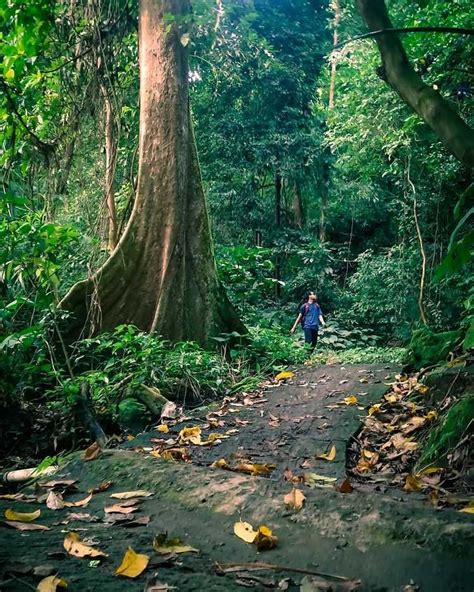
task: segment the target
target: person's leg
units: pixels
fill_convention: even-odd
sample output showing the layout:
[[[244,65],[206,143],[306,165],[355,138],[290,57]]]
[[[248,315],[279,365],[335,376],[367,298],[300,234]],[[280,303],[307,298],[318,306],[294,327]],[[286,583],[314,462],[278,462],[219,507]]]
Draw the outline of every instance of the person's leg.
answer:
[[[304,333],[305,345],[308,351],[308,354],[311,355],[312,351],[312,347],[313,333],[312,329],[308,328],[303,329]]]
[[[311,347],[311,353],[313,353],[316,347],[318,339],[318,329],[314,329],[312,332]]]

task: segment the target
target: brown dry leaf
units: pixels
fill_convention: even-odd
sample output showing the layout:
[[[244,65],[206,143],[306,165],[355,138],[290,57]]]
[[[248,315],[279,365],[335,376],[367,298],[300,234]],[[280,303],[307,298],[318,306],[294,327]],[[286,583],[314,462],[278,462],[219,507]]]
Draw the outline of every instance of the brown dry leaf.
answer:
[[[345,478],[341,483],[336,485],[336,490],[340,492],[345,494],[353,492],[353,487],[350,482],[348,478]]]
[[[292,470],[288,468],[286,468],[283,472],[283,479],[286,481],[293,481],[295,476]]]
[[[88,513],[75,513],[71,512],[73,513],[68,513],[67,518],[70,520],[82,521],[87,522],[98,522],[100,519],[96,516],[94,516]]]
[[[163,555],[171,553],[181,554],[190,552],[199,553],[199,550],[183,543],[179,538],[169,539],[167,537],[167,533],[163,533],[156,536],[153,541],[153,549],[158,553]]]
[[[136,553],[131,547],[128,547],[120,565],[116,570],[116,575],[120,575],[126,577],[134,578],[140,575],[146,568],[149,562],[149,557],[148,555]]]
[[[406,491],[411,492],[416,492],[421,490],[423,486],[423,484],[421,480],[417,475],[409,474],[406,478],[405,484],[403,489]]]
[[[52,490],[51,490],[48,495],[46,500],[46,504],[48,508],[52,510],[56,510],[63,509],[65,506],[65,504],[61,493],[56,493]]]
[[[257,547],[259,551],[273,549],[277,545],[278,539],[267,526],[263,525],[259,527],[253,542]]]
[[[302,509],[305,499],[306,499],[302,491],[296,488],[292,488],[294,489],[289,493],[284,496],[284,501],[285,505],[298,511]]]
[[[104,481],[101,483],[96,487],[88,490],[88,493],[93,493],[91,494],[99,493],[105,491],[110,488],[113,484],[113,481],[109,480],[108,481]]]
[[[135,490],[133,491],[120,492],[112,494],[111,493],[110,497],[116,499],[127,500],[136,497],[136,498],[143,497],[149,497],[153,495],[154,494],[150,492],[145,490]]]
[[[66,487],[66,488],[71,486],[78,482],[75,480],[69,479],[71,480],[53,480],[43,483],[39,483],[40,486],[46,488]]]
[[[328,461],[334,461],[336,457],[336,446],[332,445],[329,451],[315,456],[317,458],[315,459],[320,459]]]
[[[293,372],[289,371],[284,371],[282,372],[281,372],[275,376],[275,380],[279,381],[293,378],[295,375]]]
[[[162,425],[158,425],[155,429],[159,432],[164,433],[168,433],[169,431],[169,426],[166,424],[160,424]]]
[[[249,474],[256,475],[267,475],[271,473],[277,466],[273,464],[261,463],[257,463],[241,462],[236,465],[233,470]]]
[[[38,524],[34,523],[26,523],[17,521],[5,520],[2,523],[15,529],[23,531],[44,530],[50,530],[50,528],[43,525]]]
[[[335,581],[328,581],[319,577],[311,576],[306,575],[301,581],[300,592],[354,592],[360,588],[361,584],[361,580],[350,580],[333,582]]]
[[[182,429],[179,433],[178,438],[179,443],[185,444],[189,443],[198,445],[201,444],[201,429],[198,425],[193,427],[186,427]]]
[[[248,543],[253,543],[257,535],[257,531],[254,530],[251,524],[246,522],[240,521],[234,524],[234,534],[243,540]]]
[[[9,509],[5,510],[4,514],[6,519],[10,521],[16,521],[26,523],[32,522],[38,518],[41,514],[41,510],[39,509],[33,512],[25,513],[21,512],[17,512],[9,508]]]
[[[67,507],[83,507],[87,506],[92,498],[93,493],[89,493],[89,495],[84,498],[80,500],[74,501],[75,502],[64,501],[64,506]]]
[[[401,426],[401,429],[404,434],[408,434],[420,428],[427,422],[427,417],[415,416],[409,419],[406,423]]]
[[[17,493],[13,494],[4,494],[0,495],[0,500],[22,501],[36,501],[36,496],[26,496],[25,494],[21,493]],[[26,498],[30,497],[34,498],[30,500]]]
[[[96,442],[95,442],[89,446],[84,452],[83,459],[86,461],[91,461],[97,458],[101,451],[100,445]]]
[[[43,578],[38,584],[37,589],[36,587],[37,592],[55,592],[59,586],[59,588],[67,588],[67,582],[63,579],[57,576],[53,575]]]
[[[349,406],[358,404],[358,400],[356,396],[355,395],[351,395],[349,396],[344,398],[343,401],[345,404]]]
[[[93,548],[81,542],[80,536],[74,532],[69,532],[66,536],[64,540],[63,545],[66,551],[71,555],[78,557],[107,557],[108,555],[101,551]]]
[[[117,513],[122,514],[130,514],[139,509],[136,505],[115,504],[113,505],[104,507],[104,512],[107,514]]]

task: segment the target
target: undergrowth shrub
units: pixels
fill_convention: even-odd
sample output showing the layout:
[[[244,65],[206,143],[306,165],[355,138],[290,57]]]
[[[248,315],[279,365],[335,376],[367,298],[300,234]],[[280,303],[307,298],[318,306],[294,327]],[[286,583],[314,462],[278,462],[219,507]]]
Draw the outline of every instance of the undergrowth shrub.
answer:
[[[370,346],[366,347],[358,347],[335,351],[331,349],[326,349],[316,352],[311,358],[311,363],[315,364],[319,363],[324,364],[363,364],[382,363],[403,364],[406,358],[407,350],[401,347],[385,347]]]

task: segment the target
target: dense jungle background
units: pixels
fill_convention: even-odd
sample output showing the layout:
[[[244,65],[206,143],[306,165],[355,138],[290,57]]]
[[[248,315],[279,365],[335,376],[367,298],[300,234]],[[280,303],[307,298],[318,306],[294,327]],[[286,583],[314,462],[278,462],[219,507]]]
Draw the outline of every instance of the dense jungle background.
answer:
[[[108,436],[133,433],[153,422],[153,392],[188,406],[256,387],[265,376],[307,359],[300,335],[289,335],[304,291],[315,290],[327,322],[310,364],[391,362],[414,370],[449,363],[467,364],[473,344],[472,222],[471,166],[454,154],[441,136],[389,85],[375,36],[355,39],[371,28],[354,2],[346,0],[195,0],[186,16],[173,14],[173,2],[165,2],[166,44],[178,30],[180,49],[189,61],[181,82],[189,87],[191,117],[214,243],[206,246],[208,262],[198,261],[190,276],[212,275],[214,255],[221,287],[215,299],[235,316],[234,321],[204,331],[205,338],[174,329],[207,289],[190,280],[173,280],[161,290],[169,303],[157,313],[158,324],[148,325],[133,316],[149,299],[150,287],[139,282],[143,269],[160,274],[146,244],[154,240],[155,226],[141,226],[131,241],[121,239],[134,211],[149,208],[134,203],[146,190],[146,174],[154,201],[167,201],[152,185],[166,173],[146,168],[149,154],[177,141],[165,131],[155,136],[139,89],[138,10],[137,2],[122,0],[9,0],[0,7],[0,122],[2,193],[0,204],[0,446],[7,466],[35,463],[88,442],[92,414]],[[434,28],[399,35],[415,73],[467,123],[472,121],[474,55],[471,32],[439,32],[436,27],[466,28],[472,20],[472,3],[467,0],[402,0],[386,2],[395,28]],[[82,332],[70,331],[78,316],[67,292],[79,281],[100,282],[95,272],[121,246],[135,286],[125,314],[87,324]],[[179,227],[187,238],[200,234],[201,222],[193,219],[194,201],[175,201],[169,228]],[[459,440],[472,418],[472,393],[465,392],[458,435]],[[107,285],[122,290],[120,269],[107,274]],[[187,114],[187,104],[158,106]],[[181,259],[174,250],[168,264],[177,268]],[[101,307],[113,309],[118,294]]]

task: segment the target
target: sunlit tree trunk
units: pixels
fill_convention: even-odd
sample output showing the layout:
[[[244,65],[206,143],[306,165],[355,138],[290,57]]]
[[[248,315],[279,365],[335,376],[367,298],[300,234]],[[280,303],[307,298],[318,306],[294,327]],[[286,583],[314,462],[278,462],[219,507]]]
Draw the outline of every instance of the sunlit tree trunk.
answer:
[[[105,124],[104,128],[105,142],[105,188],[104,193],[107,212],[107,249],[112,252],[116,248],[118,237],[118,226],[115,199],[115,193],[114,188],[117,157],[118,132],[116,123],[111,94],[105,85],[101,85],[101,92],[103,97],[105,109]]]
[[[431,87],[426,85],[410,64],[402,44],[397,34],[393,33],[385,33],[375,37],[381,56],[385,79],[407,104],[414,109],[433,130],[449,151],[468,168],[472,168],[474,164],[474,131],[451,108],[447,101],[436,91]],[[369,30],[374,31],[392,27],[384,0],[356,0],[359,10]]]
[[[328,105],[329,109],[334,109],[335,91],[336,76],[337,66],[336,56],[334,53],[331,58],[331,72],[330,81],[329,96]],[[338,41],[339,25],[341,17],[340,5],[339,0],[333,0],[331,4],[334,13],[333,26],[333,47],[334,49],[338,46]]]
[[[295,225],[299,228],[302,229],[304,225],[304,215],[303,202],[302,198],[300,185],[298,181],[296,181],[294,187],[294,193],[292,203],[292,207]]]
[[[62,306],[74,313],[77,322],[71,329],[77,336],[83,328],[89,334],[125,323],[133,324],[146,331],[156,332],[173,341],[194,340],[204,345],[211,336],[235,330],[242,333],[244,329],[217,278],[206,200],[203,190],[188,101],[188,63],[185,37],[190,15],[189,2],[184,0],[140,0],[139,16],[140,112],[139,165],[136,200],[126,228],[110,258],[92,277],[74,286],[62,302]]]

